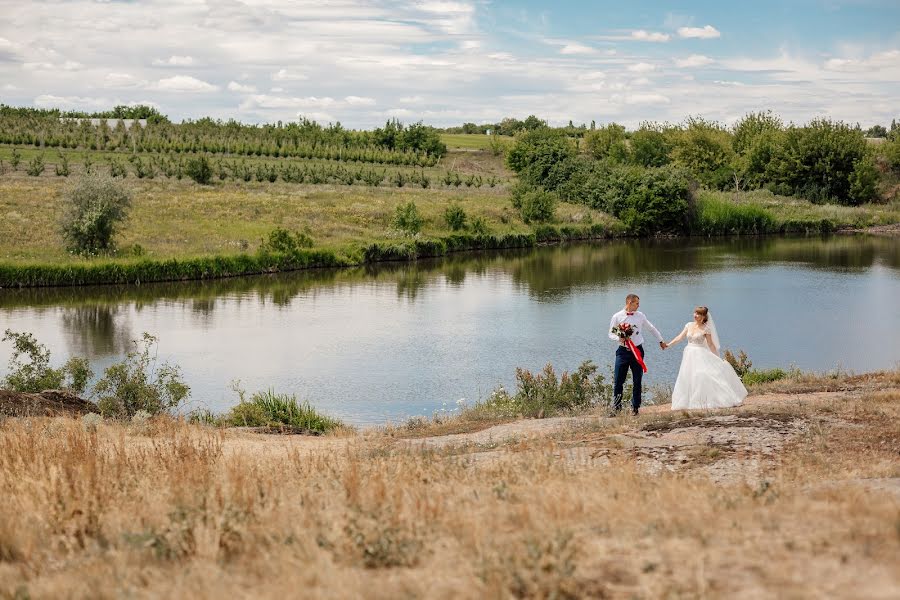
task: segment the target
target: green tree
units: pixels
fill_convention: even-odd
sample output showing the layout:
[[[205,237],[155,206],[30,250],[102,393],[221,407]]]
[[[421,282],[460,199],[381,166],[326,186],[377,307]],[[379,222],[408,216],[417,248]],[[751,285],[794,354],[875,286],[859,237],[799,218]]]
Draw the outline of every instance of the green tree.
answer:
[[[660,126],[649,123],[643,123],[632,135],[630,141],[630,158],[632,163],[646,167],[660,167],[669,163],[672,146],[670,138]]]
[[[124,183],[111,177],[97,174],[85,174],[75,180],[65,192],[65,196],[67,208],[63,219],[62,232],[70,250],[74,252],[91,254],[114,250],[114,237],[118,229],[127,217],[131,202],[131,195]]]
[[[50,367],[50,351],[30,333],[20,333],[6,329],[2,340],[12,342],[13,352],[9,361],[7,377],[2,382],[3,387],[20,392],[37,393],[46,390],[64,388],[78,394],[83,393],[93,373],[86,359],[73,357],[60,368],[56,369]]]
[[[210,183],[213,173],[212,168],[208,159],[205,154],[188,160],[185,168],[184,173],[194,181],[199,184],[205,185]]]
[[[543,128],[521,134],[507,153],[507,165],[518,174],[521,180],[533,186],[543,186],[550,173],[557,164],[575,157],[576,151],[574,144],[563,133],[547,128]],[[549,189],[555,189],[555,182],[545,186]]]
[[[691,118],[686,121],[686,126],[674,136],[675,143],[672,153],[673,162],[685,168],[698,180],[707,187],[720,189],[729,186],[733,178],[735,167],[733,162],[734,156],[730,134],[717,123],[707,121],[701,118]]]
[[[609,159],[614,162],[625,162],[628,157],[628,148],[625,127],[615,123],[586,132],[584,136],[584,143],[587,153],[595,159]]]

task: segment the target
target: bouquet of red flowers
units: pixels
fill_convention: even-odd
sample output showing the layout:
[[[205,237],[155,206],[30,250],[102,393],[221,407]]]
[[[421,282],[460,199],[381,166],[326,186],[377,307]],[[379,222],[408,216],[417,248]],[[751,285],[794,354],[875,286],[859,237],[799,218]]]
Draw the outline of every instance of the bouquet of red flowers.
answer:
[[[618,336],[620,339],[625,340],[629,339],[636,331],[632,325],[626,322],[624,322],[615,326],[611,329],[611,333]]]
[[[630,323],[623,322],[611,328],[611,333],[618,336],[623,343],[633,354],[636,360],[640,366],[643,372],[647,373],[647,368],[638,349],[632,341],[631,336],[638,332]]]

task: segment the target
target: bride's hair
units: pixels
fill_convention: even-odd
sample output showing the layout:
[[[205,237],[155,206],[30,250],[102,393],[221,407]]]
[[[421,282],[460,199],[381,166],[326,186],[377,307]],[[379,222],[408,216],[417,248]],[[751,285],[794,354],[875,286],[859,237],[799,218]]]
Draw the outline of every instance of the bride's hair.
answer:
[[[707,323],[708,319],[708,313],[709,311],[707,307],[703,306],[696,306],[694,312],[701,315],[703,319],[703,323]]]

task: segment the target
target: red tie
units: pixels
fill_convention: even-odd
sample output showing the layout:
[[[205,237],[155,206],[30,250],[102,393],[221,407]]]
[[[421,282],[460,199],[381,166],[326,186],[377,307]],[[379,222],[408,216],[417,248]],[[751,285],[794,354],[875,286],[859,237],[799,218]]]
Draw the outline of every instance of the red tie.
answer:
[[[633,316],[634,314],[634,312],[626,312],[626,315],[629,316]]]

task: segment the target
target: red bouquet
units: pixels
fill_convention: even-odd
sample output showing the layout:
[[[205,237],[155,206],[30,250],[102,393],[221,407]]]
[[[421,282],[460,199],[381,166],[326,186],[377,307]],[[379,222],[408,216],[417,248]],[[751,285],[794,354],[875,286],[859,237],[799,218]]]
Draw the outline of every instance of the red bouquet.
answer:
[[[611,328],[611,333],[618,336],[623,342],[625,346],[630,349],[645,374],[647,369],[640,352],[637,347],[632,341],[631,336],[638,332],[630,323],[623,322]]]

